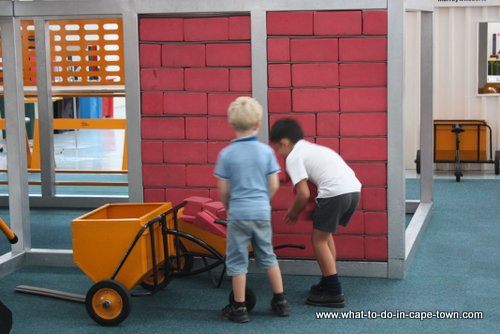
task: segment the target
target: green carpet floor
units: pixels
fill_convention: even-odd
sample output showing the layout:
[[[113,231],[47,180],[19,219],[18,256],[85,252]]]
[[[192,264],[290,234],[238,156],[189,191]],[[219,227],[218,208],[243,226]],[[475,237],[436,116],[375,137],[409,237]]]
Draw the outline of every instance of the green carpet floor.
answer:
[[[316,319],[316,312],[339,310],[306,306],[304,302],[309,286],[316,282],[317,278],[308,276],[284,276],[285,286],[292,308],[292,315],[287,318],[277,318],[271,315],[269,308],[270,292],[264,274],[249,274],[249,286],[253,287],[257,297],[257,306],[251,314],[251,322],[244,324],[234,324],[220,318],[219,311],[226,303],[230,285],[227,279],[219,290],[214,288],[206,274],[174,280],[164,290],[153,296],[132,299],[132,313],[122,324],[115,328],[100,327],[89,318],[82,304],[12,292],[17,284],[25,284],[85,294],[93,283],[76,268],[55,268],[27,267],[0,279],[0,298],[14,313],[14,334],[31,333],[266,333],[497,333],[500,326],[500,305],[497,300],[500,293],[500,260],[497,255],[500,236],[500,180],[464,180],[458,184],[453,180],[435,180],[435,206],[432,218],[404,280],[343,277],[342,282],[348,305],[343,311],[407,312],[416,311],[480,311],[484,315],[481,320],[433,319],[422,320],[410,319]],[[38,210],[32,213],[31,220],[40,227],[33,227],[33,245],[39,247],[55,247],[68,245],[70,221],[82,212]],[[46,225],[51,226],[50,235],[59,234],[61,239],[50,241],[38,240],[36,234],[43,231]],[[418,189],[411,179],[407,188]]]

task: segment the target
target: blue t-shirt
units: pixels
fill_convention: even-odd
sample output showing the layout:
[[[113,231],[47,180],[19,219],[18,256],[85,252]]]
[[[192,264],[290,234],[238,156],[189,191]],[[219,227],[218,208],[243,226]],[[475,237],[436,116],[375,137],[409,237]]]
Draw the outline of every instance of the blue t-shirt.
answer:
[[[268,180],[268,176],[281,171],[273,151],[270,147],[258,141],[255,136],[234,139],[230,145],[225,148],[220,152],[215,168],[215,176],[228,180],[230,185],[229,190],[229,201],[228,220],[271,220],[271,209],[269,195]]]

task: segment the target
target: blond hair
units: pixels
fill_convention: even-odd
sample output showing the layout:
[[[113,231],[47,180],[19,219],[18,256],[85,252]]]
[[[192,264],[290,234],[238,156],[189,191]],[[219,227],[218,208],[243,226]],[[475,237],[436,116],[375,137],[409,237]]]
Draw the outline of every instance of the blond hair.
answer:
[[[254,127],[261,121],[263,112],[262,107],[259,102],[255,99],[250,97],[243,96],[238,98],[231,103],[228,109],[228,120],[230,124],[235,131],[246,131],[250,130]]]

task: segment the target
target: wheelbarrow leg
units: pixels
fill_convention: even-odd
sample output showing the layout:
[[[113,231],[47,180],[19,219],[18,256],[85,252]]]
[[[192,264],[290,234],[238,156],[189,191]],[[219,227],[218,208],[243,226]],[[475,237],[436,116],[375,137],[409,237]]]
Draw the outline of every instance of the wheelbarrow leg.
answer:
[[[460,153],[460,133],[465,131],[464,130],[460,124],[454,124],[451,131],[456,134],[455,135],[456,138],[455,143],[456,143],[455,148],[455,174],[456,182],[460,182],[460,180],[463,175],[462,170],[461,172]]]

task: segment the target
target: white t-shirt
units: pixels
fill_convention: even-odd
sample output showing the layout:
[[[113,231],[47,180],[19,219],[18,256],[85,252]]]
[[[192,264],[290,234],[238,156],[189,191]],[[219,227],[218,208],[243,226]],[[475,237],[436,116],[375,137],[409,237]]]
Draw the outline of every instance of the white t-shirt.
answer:
[[[353,192],[359,192],[361,189],[361,184],[356,177],[354,172],[336,152],[326,147],[309,142],[305,140],[301,140],[296,143],[286,159],[286,170],[294,185],[304,179],[308,180],[317,186],[318,192],[317,198],[327,198]]]

